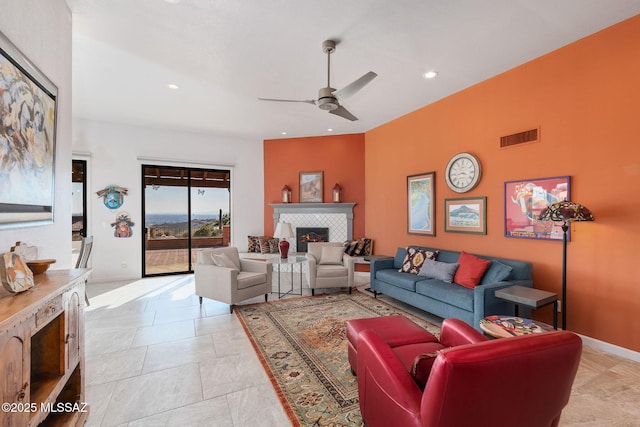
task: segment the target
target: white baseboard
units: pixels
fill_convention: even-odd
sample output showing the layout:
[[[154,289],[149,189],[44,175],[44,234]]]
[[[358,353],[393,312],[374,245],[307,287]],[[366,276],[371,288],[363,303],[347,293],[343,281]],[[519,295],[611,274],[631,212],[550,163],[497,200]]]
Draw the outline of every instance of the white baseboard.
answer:
[[[633,361],[640,362],[640,353],[626,348],[602,341],[586,336],[577,334],[581,337],[584,345],[604,351]]]

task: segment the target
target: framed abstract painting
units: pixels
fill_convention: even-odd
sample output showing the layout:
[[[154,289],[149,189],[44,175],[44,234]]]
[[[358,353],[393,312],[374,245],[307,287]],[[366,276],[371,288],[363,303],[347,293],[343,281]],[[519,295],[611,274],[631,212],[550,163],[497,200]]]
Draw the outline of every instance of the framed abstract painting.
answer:
[[[543,178],[513,181],[505,182],[504,187],[505,221],[505,237],[554,240],[563,240],[563,233],[559,224],[552,221],[538,221],[539,214],[549,205],[565,200],[570,200],[570,176],[560,176],[559,177]]]
[[[435,172],[430,172],[426,173],[413,175],[407,177],[407,229],[409,234],[417,234],[435,236]]]
[[[4,35],[0,32],[0,228],[6,228],[53,223],[55,151],[57,96],[57,87],[25,57]]]

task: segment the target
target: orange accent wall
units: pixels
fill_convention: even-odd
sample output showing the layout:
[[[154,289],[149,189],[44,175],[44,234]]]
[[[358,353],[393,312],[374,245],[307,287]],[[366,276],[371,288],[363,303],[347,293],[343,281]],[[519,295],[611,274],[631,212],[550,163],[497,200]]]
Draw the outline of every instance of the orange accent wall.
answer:
[[[570,175],[571,179],[571,199],[588,207],[594,214],[596,222],[574,223],[571,227],[571,241],[568,245],[567,288],[567,313],[569,330],[636,351],[640,351],[640,183],[640,54],[640,19],[639,15],[370,131],[365,134],[366,235],[375,239],[375,254],[394,254],[397,247],[411,244],[533,261],[534,287],[561,293],[562,245],[560,241],[533,240],[504,237],[504,181]],[[407,235],[406,176],[429,171],[436,171],[436,237]],[[444,233],[444,199],[463,196],[487,196],[487,235]],[[460,152],[472,152],[480,158],[483,171],[481,182],[471,192],[460,195],[449,190],[444,179],[444,171],[449,158]],[[500,136],[540,127],[541,142],[501,149],[498,145]],[[549,307],[538,311],[536,315],[550,323]],[[447,78],[445,69],[439,78]]]
[[[323,201],[329,204],[332,200],[332,190],[337,182],[342,188],[343,202],[355,203],[354,212],[353,234],[355,238],[364,237],[365,223],[364,142],[364,133],[321,137],[312,137],[269,140],[264,140],[264,183],[265,205],[264,231],[266,235],[273,235],[273,210],[269,203],[281,203],[281,191],[285,184],[292,188],[293,203],[299,203],[299,173],[305,171],[323,171]]]

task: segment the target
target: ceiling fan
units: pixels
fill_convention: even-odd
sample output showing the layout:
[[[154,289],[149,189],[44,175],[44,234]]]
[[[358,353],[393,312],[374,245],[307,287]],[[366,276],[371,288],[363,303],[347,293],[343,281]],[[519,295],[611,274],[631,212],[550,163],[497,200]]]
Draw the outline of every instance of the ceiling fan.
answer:
[[[330,56],[335,51],[336,43],[334,40],[327,40],[322,43],[322,51],[327,54],[327,86],[323,88],[319,89],[318,100],[296,100],[263,98],[258,98],[258,100],[266,101],[287,102],[299,102],[317,105],[320,109],[352,121],[358,120],[358,118],[352,114],[339,103],[341,101],[353,95],[374,79],[378,75],[371,71],[365,74],[353,82],[341,89],[337,90],[330,86]]]

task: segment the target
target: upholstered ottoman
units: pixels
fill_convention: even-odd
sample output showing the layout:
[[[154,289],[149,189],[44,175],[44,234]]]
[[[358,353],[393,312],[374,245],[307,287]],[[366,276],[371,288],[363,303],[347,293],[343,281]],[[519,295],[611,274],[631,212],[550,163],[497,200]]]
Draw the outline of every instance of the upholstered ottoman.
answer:
[[[402,315],[371,318],[347,320],[348,358],[353,373],[357,375],[357,358],[358,338],[361,332],[365,330],[374,330],[391,348],[412,344],[423,343],[438,342],[437,338],[422,327]]]

